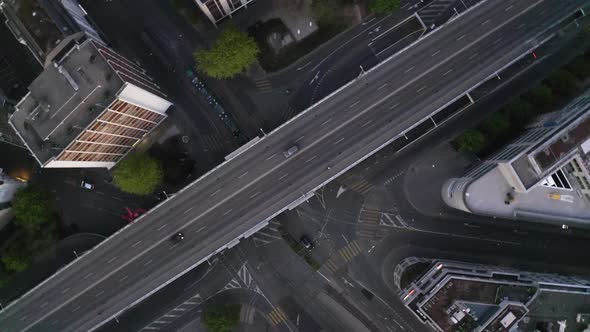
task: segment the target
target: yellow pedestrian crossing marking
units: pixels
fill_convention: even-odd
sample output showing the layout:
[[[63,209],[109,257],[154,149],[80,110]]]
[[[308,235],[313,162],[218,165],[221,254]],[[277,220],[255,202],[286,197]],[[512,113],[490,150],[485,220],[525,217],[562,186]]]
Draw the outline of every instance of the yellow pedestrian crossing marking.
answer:
[[[368,193],[374,186],[370,183],[365,180],[361,180],[355,184],[352,187],[351,185],[351,190],[352,190],[359,193],[364,194]]]
[[[267,314],[268,319],[271,321],[273,325],[277,325],[283,321],[287,319],[287,317],[283,310],[279,307],[277,305],[271,312]]]
[[[338,269],[338,265],[330,258],[323,264],[332,272],[336,272]]]
[[[345,261],[346,262],[351,261],[351,260],[362,252],[362,248],[360,246],[356,241],[352,241],[347,245],[339,250],[339,252],[341,256]]]

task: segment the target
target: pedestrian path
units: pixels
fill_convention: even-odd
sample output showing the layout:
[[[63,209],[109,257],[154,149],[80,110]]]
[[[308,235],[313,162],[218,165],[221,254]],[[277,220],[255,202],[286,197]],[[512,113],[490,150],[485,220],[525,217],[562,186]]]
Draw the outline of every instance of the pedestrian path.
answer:
[[[159,330],[164,328],[171,323],[186,313],[194,309],[200,305],[204,301],[199,294],[197,294],[178,305],[174,308],[170,310],[163,315],[159,317],[148,325],[144,327],[141,331],[150,331]]]
[[[285,313],[281,308],[282,307],[277,306],[270,312],[267,315],[268,320],[272,323],[273,327],[288,319]]]
[[[324,262],[323,266],[328,270],[333,273],[337,272],[338,270],[363,252],[363,250],[359,243],[355,239],[355,241],[350,242],[345,246],[339,249],[336,254],[333,254],[329,259]]]
[[[401,215],[396,211],[384,211],[375,209],[365,208],[363,207],[360,212],[356,229],[356,235],[358,239],[373,241],[380,241],[386,236],[395,228],[410,228]]]
[[[262,78],[260,79],[255,79],[254,82],[256,86],[257,89],[262,92],[267,92],[272,90],[272,85],[271,81],[266,78]]]
[[[281,226],[279,222],[273,219],[272,219],[267,226],[263,228],[257,232],[252,236],[255,247],[260,247],[276,241],[282,239],[281,232]]]
[[[231,280],[224,286],[222,290],[229,290],[239,288],[243,288],[251,290],[256,292],[262,294],[261,290],[253,278],[247,267],[245,262],[237,272],[235,277]]]
[[[336,180],[345,185],[348,190],[354,191],[362,195],[365,195],[372,190],[375,186],[367,181],[357,176],[351,172],[346,172]]]
[[[297,113],[296,109],[293,106],[289,105],[288,106],[287,111],[283,114],[282,121],[285,122],[289,120],[294,117]]]

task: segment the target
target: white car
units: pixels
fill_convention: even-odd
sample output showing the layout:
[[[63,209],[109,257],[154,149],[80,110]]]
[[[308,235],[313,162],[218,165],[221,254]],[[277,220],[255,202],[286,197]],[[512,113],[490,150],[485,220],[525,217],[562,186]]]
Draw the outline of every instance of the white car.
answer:
[[[93,190],[94,188],[94,184],[91,183],[86,181],[82,180],[80,186],[81,188],[89,190]]]

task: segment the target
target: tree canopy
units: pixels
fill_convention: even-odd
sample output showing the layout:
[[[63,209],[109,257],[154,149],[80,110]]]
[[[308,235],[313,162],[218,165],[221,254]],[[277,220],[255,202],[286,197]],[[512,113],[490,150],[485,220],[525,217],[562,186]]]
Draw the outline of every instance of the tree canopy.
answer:
[[[210,332],[231,332],[239,323],[241,306],[238,304],[231,304],[227,305],[217,305],[207,306],[202,313],[202,322]]]
[[[45,190],[36,186],[27,186],[16,192],[11,203],[13,212],[15,216],[15,224],[23,227],[29,231],[37,231],[43,224],[48,222],[51,218],[52,214],[50,203],[50,194]]]
[[[221,79],[230,78],[237,74],[244,72],[251,64],[255,62],[260,51],[258,46],[254,39],[249,36],[244,32],[239,30],[234,25],[230,25],[222,30],[211,48],[197,51],[193,54],[198,70],[214,78]]]
[[[552,89],[548,86],[544,84],[532,88],[526,95],[526,98],[537,108],[543,110],[547,108],[551,105],[553,98]]]
[[[577,82],[576,78],[569,72],[565,70],[561,69],[555,72],[549,76],[547,80],[548,84],[552,89],[554,91],[558,94],[563,96],[567,96],[573,93],[576,86]]]
[[[484,121],[482,125],[482,129],[489,135],[495,137],[501,136],[505,134],[510,128],[510,122],[508,117],[502,113],[496,112],[489,117]]]
[[[485,145],[485,138],[482,132],[474,129],[469,129],[464,132],[461,136],[457,137],[454,142],[457,147],[459,151],[467,153],[475,153],[481,150]]]
[[[143,195],[147,195],[155,191],[156,187],[161,184],[163,177],[163,170],[159,161],[143,153],[132,153],[119,163],[113,172],[113,180],[115,185],[122,191],[134,194]]]
[[[583,56],[577,56],[573,61],[569,63],[567,67],[570,72],[576,77],[581,80],[582,80],[590,76],[590,61],[584,58],[586,57]]]
[[[378,13],[390,13],[400,8],[400,0],[371,0],[369,3],[369,9],[371,12]]]

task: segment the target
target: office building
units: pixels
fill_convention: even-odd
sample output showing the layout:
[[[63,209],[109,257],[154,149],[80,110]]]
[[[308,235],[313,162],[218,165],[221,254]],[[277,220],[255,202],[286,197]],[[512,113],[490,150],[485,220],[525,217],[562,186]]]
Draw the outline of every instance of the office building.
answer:
[[[48,54],[44,70],[30,85],[28,94],[17,104],[9,122],[42,167],[53,168],[102,167],[111,168],[122,158],[145,136],[166,118],[165,112],[171,105],[152,78],[147,75],[144,69],[93,39],[87,37],[83,31],[66,38]]]
[[[495,217],[519,219],[559,224],[565,228],[570,225],[590,226],[590,177],[589,173],[590,151],[590,92],[586,92],[558,111],[543,115],[530,125],[524,134],[488,159],[483,161],[459,178],[449,179],[442,188],[442,199],[450,206],[467,212]]]
[[[95,40],[103,42],[98,32],[89,21],[86,13],[76,0],[0,0],[0,11],[4,16],[6,25],[18,41],[27,46],[39,63],[43,64],[48,54],[63,40],[68,36],[81,31]]]
[[[231,17],[233,13],[242,8],[247,6],[247,5],[254,0],[194,0],[195,2],[212,23],[216,24],[220,21],[226,17]]]
[[[541,327],[543,331],[561,331],[561,327],[570,326],[574,327],[583,322],[583,318],[588,316],[588,304],[590,304],[590,280],[585,278],[553,274],[521,271],[510,268],[452,261],[409,257],[405,259],[430,263],[423,273],[400,292],[400,299],[418,319],[436,331],[466,331],[485,332],[532,331]],[[396,267],[395,274],[403,274],[412,265],[403,261]]]

